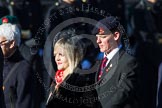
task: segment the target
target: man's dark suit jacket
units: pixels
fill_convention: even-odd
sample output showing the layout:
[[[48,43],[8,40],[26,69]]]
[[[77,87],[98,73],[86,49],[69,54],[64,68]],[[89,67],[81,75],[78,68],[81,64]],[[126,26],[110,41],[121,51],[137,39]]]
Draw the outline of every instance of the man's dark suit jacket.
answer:
[[[97,88],[98,99],[101,104],[101,108],[142,108],[139,106],[140,104],[138,96],[139,91],[138,89],[139,85],[139,81],[138,74],[139,76],[138,64],[134,58],[126,53],[124,50],[120,49],[117,53],[108,64],[104,70],[100,80],[98,81],[99,85]],[[96,75],[96,80],[97,82],[98,73]]]
[[[32,69],[29,63],[25,60],[24,59],[21,55],[19,51],[20,50],[16,50],[16,51],[11,57],[7,58],[4,59],[3,75],[4,81],[5,82],[4,85],[4,92],[5,102],[6,108],[32,108],[33,92],[34,87],[33,86],[33,75]],[[16,63],[20,63],[19,64],[12,73],[11,75],[10,72],[11,72],[10,70],[14,67]],[[6,82],[7,77],[10,74],[9,78]]]
[[[0,108],[3,108],[3,99],[4,101],[2,88],[3,82],[3,75],[2,77],[3,73],[2,75],[3,69],[3,54],[1,48],[0,49]]]

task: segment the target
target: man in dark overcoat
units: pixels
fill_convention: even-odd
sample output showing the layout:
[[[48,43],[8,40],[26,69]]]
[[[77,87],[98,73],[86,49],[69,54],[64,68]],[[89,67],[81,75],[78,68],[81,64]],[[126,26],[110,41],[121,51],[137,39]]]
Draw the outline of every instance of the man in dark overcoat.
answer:
[[[122,26],[117,18],[113,16],[109,16],[109,17],[103,19],[99,21],[99,22],[94,30],[94,31],[98,32],[96,34],[97,39],[96,41],[100,49],[100,52],[103,52],[104,54],[103,60],[102,60],[100,65],[98,65],[98,70],[96,74],[96,78],[95,79],[98,85],[96,88],[98,96],[98,99],[101,104],[101,108],[140,108],[141,104],[139,95],[140,91],[140,87],[139,80],[140,82],[139,73],[140,75],[139,68],[139,64],[135,58],[127,53],[128,49],[127,48],[126,42],[128,42],[123,26]]]
[[[15,24],[12,24],[10,23],[8,18],[6,17],[4,17],[1,19],[2,23],[0,26],[0,46],[2,50],[2,52],[4,56],[4,61],[2,67],[3,65],[3,87],[4,97],[5,107],[8,108],[32,108],[34,101],[33,102],[34,91],[35,87],[34,89],[33,73],[31,65],[23,58],[18,48],[20,44],[20,31],[19,27]]]

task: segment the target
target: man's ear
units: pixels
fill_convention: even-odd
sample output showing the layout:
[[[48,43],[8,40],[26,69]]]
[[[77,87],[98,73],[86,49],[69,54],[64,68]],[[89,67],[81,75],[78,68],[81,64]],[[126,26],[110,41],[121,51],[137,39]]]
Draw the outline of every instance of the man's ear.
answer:
[[[13,41],[10,41],[10,48],[12,48],[16,46],[16,44],[15,40],[11,40]]]
[[[114,35],[114,39],[115,41],[119,40],[120,36],[120,33],[119,32],[115,32]]]

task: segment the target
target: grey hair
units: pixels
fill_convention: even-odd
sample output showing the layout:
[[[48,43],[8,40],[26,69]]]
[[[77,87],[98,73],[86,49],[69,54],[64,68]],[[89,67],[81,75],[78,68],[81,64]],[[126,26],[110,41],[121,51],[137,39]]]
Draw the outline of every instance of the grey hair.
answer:
[[[1,25],[0,26],[0,36],[3,37],[4,37],[9,41],[15,40],[16,45],[19,46],[21,41],[20,35],[21,36],[20,30],[17,25],[14,24],[14,25],[10,23],[5,23]]]

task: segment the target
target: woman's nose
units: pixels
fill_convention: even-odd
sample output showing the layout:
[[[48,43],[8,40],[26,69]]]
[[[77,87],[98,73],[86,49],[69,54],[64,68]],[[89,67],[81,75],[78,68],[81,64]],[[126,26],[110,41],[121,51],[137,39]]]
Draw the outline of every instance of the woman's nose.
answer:
[[[56,54],[55,59],[55,61],[59,61],[60,59],[59,55]]]

